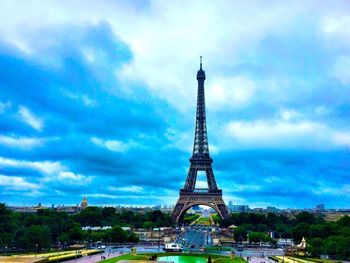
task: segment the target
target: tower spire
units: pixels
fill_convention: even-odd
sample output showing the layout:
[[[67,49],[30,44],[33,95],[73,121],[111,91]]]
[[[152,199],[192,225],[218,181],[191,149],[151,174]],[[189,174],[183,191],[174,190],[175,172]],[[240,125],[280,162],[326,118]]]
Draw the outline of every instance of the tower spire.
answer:
[[[200,70],[202,70],[202,56],[200,56]]]

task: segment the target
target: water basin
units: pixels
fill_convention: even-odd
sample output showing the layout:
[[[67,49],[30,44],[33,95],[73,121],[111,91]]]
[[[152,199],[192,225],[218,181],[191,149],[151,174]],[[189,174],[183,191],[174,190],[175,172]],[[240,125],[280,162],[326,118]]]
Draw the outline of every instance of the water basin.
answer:
[[[206,263],[208,259],[194,256],[164,256],[162,257],[158,257],[157,260],[160,261],[168,261],[176,263]]]

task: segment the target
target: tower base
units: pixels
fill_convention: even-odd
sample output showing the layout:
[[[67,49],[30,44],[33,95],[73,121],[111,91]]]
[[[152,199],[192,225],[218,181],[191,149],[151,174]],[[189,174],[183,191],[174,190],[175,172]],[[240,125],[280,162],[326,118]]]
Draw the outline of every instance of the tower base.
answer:
[[[226,218],[229,214],[228,210],[223,200],[222,195],[222,191],[218,190],[214,192],[205,192],[187,191],[184,189],[180,189],[180,196],[171,215],[172,219],[177,225],[181,223],[186,212],[192,207],[198,205],[203,205],[208,206],[214,209],[218,213],[221,218]]]

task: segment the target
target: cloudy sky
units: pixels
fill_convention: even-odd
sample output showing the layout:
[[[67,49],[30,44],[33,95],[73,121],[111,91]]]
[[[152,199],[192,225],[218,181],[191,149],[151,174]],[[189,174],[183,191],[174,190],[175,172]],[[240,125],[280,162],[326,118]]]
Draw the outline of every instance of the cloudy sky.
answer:
[[[199,66],[199,55],[203,56],[206,75],[206,93],[208,134],[215,175],[226,201],[258,207],[272,206],[305,208],[323,203],[328,207],[349,207],[350,199],[350,5],[348,1],[124,1],[0,1],[0,201],[10,205],[53,204],[76,204],[86,195],[90,204],[154,205],[159,204],[174,204],[186,177],[194,136],[194,120],[197,84],[195,76]]]

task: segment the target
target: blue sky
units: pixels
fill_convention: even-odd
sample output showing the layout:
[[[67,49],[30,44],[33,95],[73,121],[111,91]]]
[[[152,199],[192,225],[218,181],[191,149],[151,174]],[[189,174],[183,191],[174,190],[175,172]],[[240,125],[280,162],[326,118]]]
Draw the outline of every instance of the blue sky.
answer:
[[[53,204],[76,204],[86,195],[90,204],[101,205],[141,205],[174,204],[186,177],[194,134],[194,120],[197,86],[195,75],[199,65],[199,56],[203,55],[206,74],[206,93],[208,134],[215,175],[226,201],[258,207],[270,206],[304,208],[323,203],[328,207],[350,207],[350,127],[349,123],[350,103],[350,5],[345,1],[233,1],[0,1],[0,52],[0,201],[10,205]],[[203,185],[201,177],[198,184]]]

